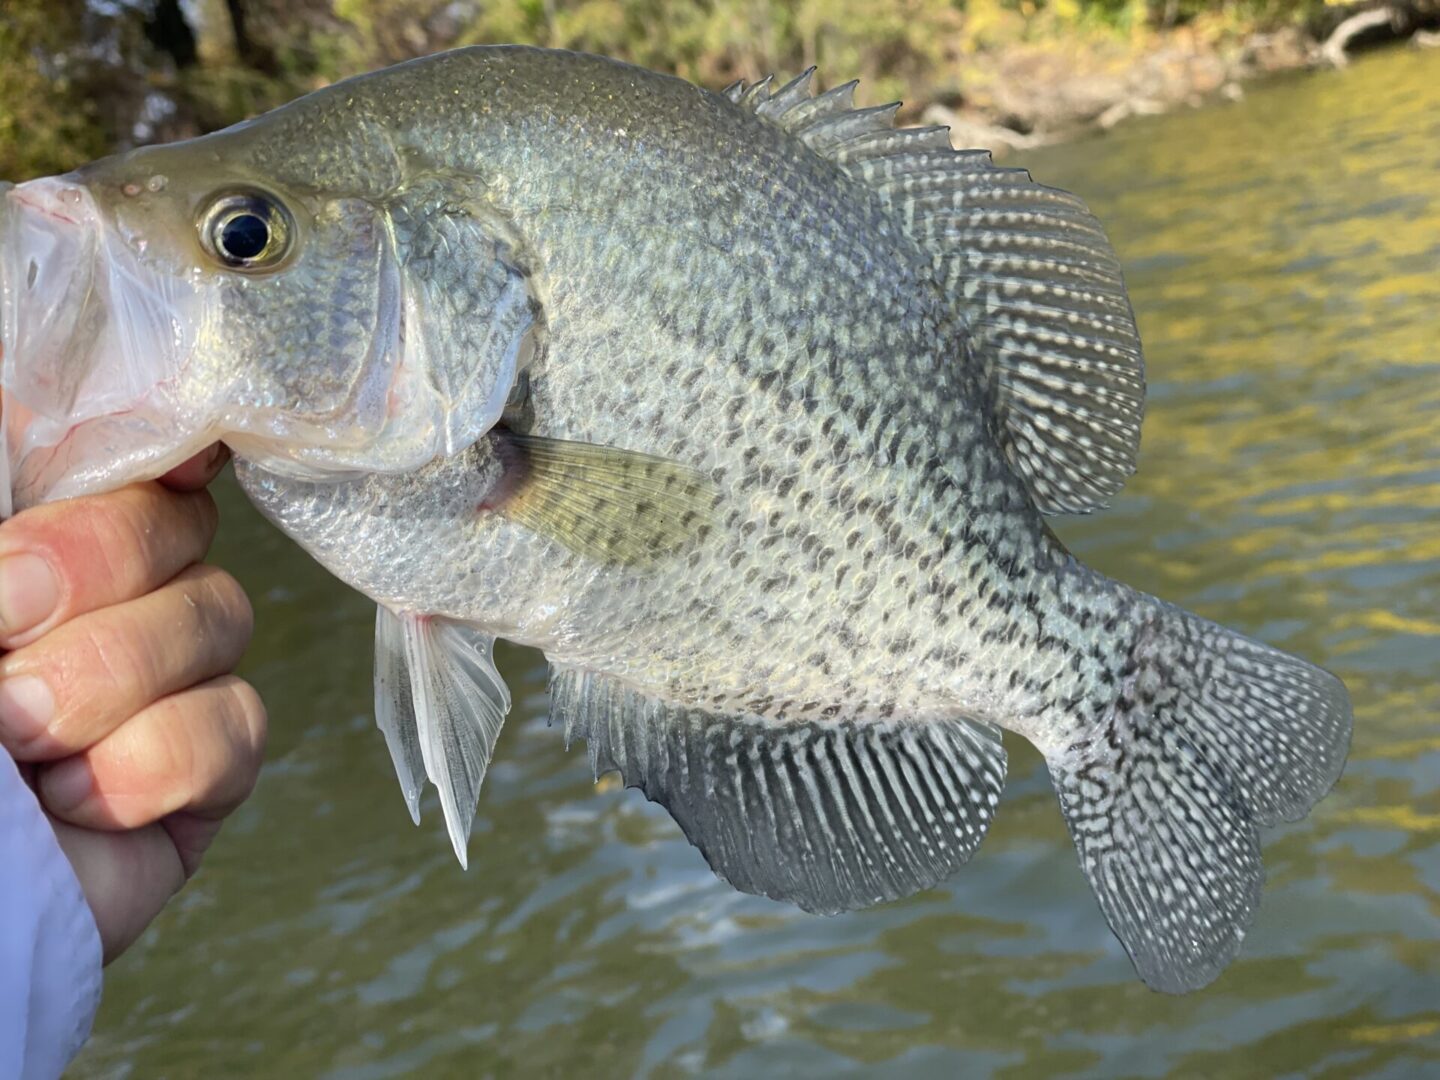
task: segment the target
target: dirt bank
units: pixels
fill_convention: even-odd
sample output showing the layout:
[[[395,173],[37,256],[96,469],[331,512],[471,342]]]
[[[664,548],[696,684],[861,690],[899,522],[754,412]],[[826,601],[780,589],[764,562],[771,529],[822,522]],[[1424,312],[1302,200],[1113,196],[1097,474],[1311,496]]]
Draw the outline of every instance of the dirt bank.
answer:
[[[1355,50],[1405,41],[1412,47],[1440,47],[1440,0],[1423,0],[1416,4],[1327,8],[1310,28],[1288,28],[1272,32],[1232,32],[1207,24],[1149,31],[1131,43],[1109,35],[1015,45],[965,58],[953,89],[917,109],[911,121],[950,125],[956,145],[988,146],[998,153],[1061,141],[1092,130],[1108,128],[1132,116],[1154,114],[1223,97],[1239,98],[1245,81],[1272,74],[1310,68],[1344,66]]]

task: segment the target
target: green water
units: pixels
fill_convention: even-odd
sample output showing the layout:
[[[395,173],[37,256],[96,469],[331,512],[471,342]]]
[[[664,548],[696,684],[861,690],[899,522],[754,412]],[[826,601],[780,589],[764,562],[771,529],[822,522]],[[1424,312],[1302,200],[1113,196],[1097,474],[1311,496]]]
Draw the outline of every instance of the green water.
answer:
[[[227,483],[218,556],[253,592],[259,632],[246,667],[274,717],[269,764],[254,798],[230,823],[199,876],[149,934],[111,970],[94,1040],[74,1072],[85,1077],[320,1076],[832,1076],[1440,1076],[1440,209],[1440,53],[1392,52],[1353,67],[1254,89],[1245,101],[1131,124],[1106,137],[1029,157],[1037,176],[1082,193],[1106,222],[1126,265],[1149,357],[1151,393],[1140,472],[1108,514],[1057,524],[1079,555],[1106,572],[1328,665],[1350,684],[1357,710],[1354,749],[1339,788],[1308,820],[1267,835],[1268,892],[1242,958],[1209,990],[1177,1000],[1145,990],[1107,930],[1079,871],[1038,756],[1011,739],[1013,778],[990,836],[967,870],[938,890],[876,910],[828,920],[732,891],[714,879],[665,814],[635,793],[590,784],[584,756],[546,728],[543,665],[527,650],[499,650],[516,701],[479,806],[468,874],[457,869],[432,797],[419,831],[410,825],[370,710],[371,610],[258,520]]]

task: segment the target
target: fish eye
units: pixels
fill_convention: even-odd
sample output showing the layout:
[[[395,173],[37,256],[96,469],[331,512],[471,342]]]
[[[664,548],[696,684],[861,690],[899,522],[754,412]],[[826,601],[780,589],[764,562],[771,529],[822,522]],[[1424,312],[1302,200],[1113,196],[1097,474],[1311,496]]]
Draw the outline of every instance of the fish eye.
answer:
[[[290,251],[293,226],[289,213],[275,197],[259,192],[228,192],[214,198],[201,216],[199,225],[202,248],[225,268],[246,271],[274,269]]]

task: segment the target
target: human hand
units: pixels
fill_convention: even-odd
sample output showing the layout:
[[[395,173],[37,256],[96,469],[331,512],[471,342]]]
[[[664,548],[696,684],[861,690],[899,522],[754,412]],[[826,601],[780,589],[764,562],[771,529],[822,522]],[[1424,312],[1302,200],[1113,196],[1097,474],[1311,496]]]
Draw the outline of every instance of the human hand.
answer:
[[[249,794],[257,777],[265,742],[266,712],[251,686],[230,674],[249,641],[252,617],[247,598],[229,574],[199,563],[213,538],[219,515],[204,487],[225,463],[219,445],[154,481],[104,495],[33,507],[0,524],[0,746],[14,757],[34,787],[74,868],[97,923],[107,964],[132,943],[194,871],[225,817]]]

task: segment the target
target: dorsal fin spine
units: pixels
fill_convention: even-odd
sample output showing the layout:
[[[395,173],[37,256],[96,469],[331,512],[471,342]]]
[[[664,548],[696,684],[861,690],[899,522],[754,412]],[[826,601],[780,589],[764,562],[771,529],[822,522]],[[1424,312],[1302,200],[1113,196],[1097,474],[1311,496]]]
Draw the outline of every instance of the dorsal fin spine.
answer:
[[[757,111],[761,111],[762,115],[773,116],[782,114],[801,102],[809,99],[812,95],[810,84],[816,69],[813,65],[786,84],[767,101],[763,103]]]

